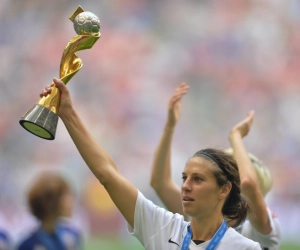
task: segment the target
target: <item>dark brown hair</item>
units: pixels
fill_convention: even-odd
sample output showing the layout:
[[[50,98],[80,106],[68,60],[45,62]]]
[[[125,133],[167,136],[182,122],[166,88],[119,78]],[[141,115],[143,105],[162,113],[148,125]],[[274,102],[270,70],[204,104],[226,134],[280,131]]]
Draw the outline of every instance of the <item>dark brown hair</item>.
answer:
[[[244,222],[247,216],[247,212],[250,210],[249,204],[246,199],[242,196],[240,188],[240,177],[237,164],[233,157],[227,153],[222,150],[217,149],[213,148],[209,148],[198,151],[192,157],[203,157],[209,160],[213,163],[218,166],[219,170],[213,172],[217,182],[217,184],[221,187],[229,182],[232,184],[232,188],[226,200],[222,209],[222,214],[226,217],[228,221],[231,226],[235,227],[239,225]]]
[[[32,214],[40,220],[50,217],[54,217],[59,216],[61,203],[61,199],[65,193],[70,191],[70,188],[68,184],[61,176],[56,173],[52,172],[45,172],[36,177],[36,179],[34,183],[30,189],[28,193],[28,204]]]

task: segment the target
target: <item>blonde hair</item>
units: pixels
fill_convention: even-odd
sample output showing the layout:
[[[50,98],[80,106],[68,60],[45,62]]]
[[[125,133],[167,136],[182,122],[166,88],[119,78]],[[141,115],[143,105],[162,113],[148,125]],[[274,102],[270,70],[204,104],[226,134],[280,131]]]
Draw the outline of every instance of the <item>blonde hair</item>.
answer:
[[[254,166],[257,176],[259,185],[263,196],[266,196],[269,191],[271,190],[273,182],[271,173],[269,169],[264,165],[262,161],[252,154],[248,152],[248,155],[251,160],[253,166]],[[227,149],[226,148],[225,152],[231,155],[233,155],[233,149],[231,148]]]

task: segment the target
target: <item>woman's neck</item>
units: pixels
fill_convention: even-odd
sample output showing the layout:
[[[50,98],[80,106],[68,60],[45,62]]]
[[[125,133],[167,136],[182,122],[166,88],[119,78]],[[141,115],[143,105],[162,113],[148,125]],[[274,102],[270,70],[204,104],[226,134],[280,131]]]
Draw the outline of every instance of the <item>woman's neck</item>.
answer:
[[[49,219],[44,219],[46,220],[42,221],[42,226],[45,231],[51,233],[55,231],[56,221],[57,220]]]
[[[221,215],[219,216],[209,217],[198,219],[200,218],[192,218],[191,221],[192,236],[192,240],[200,240],[207,241],[211,239],[214,235],[221,225],[223,221],[223,216]]]

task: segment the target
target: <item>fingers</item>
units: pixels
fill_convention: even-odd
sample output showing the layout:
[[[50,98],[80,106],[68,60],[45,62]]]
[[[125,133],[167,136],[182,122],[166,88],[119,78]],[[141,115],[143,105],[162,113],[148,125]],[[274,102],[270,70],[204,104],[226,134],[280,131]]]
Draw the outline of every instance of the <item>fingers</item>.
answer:
[[[68,91],[68,90],[66,86],[62,80],[55,78],[53,78],[53,81],[55,85],[61,92],[62,93],[67,93]]]
[[[248,113],[248,118],[253,119],[254,118],[255,112],[254,110],[250,110]]]
[[[40,97],[45,97],[52,92],[52,86],[54,85],[50,84],[52,85],[47,85],[44,89],[40,94]]]
[[[183,95],[187,93],[189,89],[189,85],[188,85],[184,82],[182,82],[175,90],[174,94],[181,94]]]
[[[250,127],[252,125],[254,117],[255,112],[253,111],[255,110],[250,110],[248,113],[247,117],[244,119],[244,123],[247,123]]]
[[[188,92],[189,88],[189,87],[186,83],[182,82],[183,83],[179,84],[177,88],[175,89],[173,94],[169,101],[169,110],[173,110],[175,108],[176,104],[178,104],[183,96],[184,95]]]
[[[45,97],[50,94],[51,94],[53,87],[57,87],[61,92],[65,92],[68,91],[65,85],[60,79],[54,78],[53,77],[53,81],[49,86],[48,84],[40,94],[40,97]]]
[[[181,99],[183,95],[184,95],[189,91],[189,87],[186,83],[182,82],[175,90],[172,97],[173,101],[175,102]]]

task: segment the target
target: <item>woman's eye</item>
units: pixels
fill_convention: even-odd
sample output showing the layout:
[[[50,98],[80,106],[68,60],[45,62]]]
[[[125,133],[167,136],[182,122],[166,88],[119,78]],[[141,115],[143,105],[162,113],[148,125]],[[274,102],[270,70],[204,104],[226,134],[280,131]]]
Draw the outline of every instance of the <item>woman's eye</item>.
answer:
[[[203,180],[199,177],[195,177],[195,181],[197,182],[201,182]]]
[[[183,176],[182,179],[183,183],[187,178],[186,176]]]

